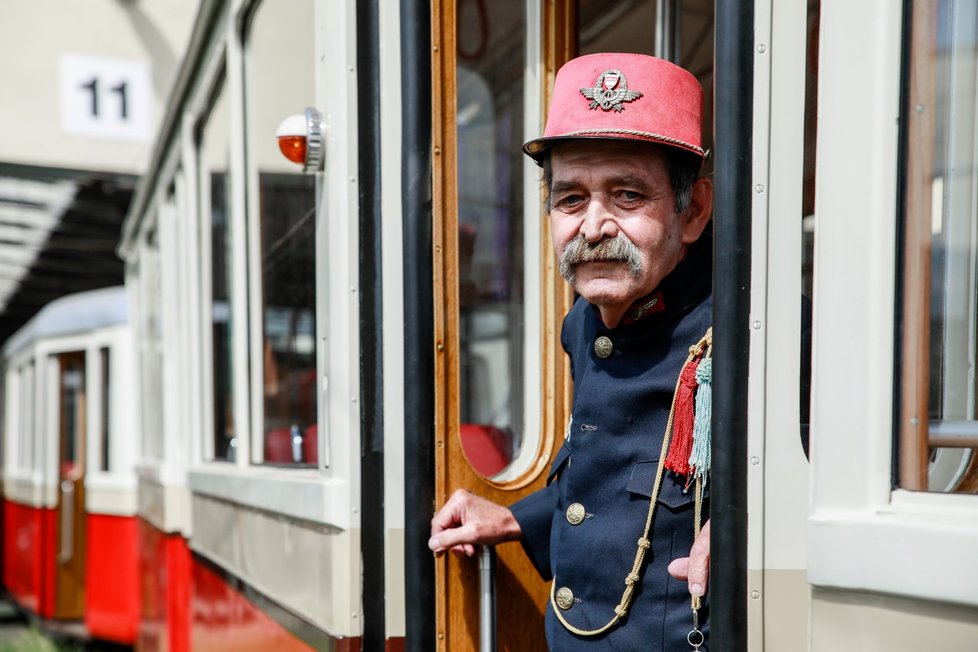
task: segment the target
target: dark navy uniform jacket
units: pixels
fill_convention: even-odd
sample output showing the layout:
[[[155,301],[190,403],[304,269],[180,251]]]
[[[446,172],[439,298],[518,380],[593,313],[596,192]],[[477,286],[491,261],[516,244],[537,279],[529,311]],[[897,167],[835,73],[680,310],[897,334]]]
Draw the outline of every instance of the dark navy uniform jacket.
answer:
[[[661,308],[631,323],[606,329],[595,307],[579,298],[565,319],[560,339],[570,359],[574,386],[573,410],[565,441],[551,467],[547,487],[510,506],[522,529],[524,549],[544,579],[556,578],[556,588],[568,588],[573,594],[572,605],[561,613],[574,627],[587,630],[600,628],[613,618],[615,606],[620,602],[646,520],[656,469],[676,382],[689,350],[706,332],[711,323],[712,238],[704,235],[652,296],[660,294]],[[677,651],[691,649],[686,639],[693,623],[687,583],[670,578],[666,569],[671,560],[688,555],[693,541],[694,489],[684,490],[685,479],[665,470],[641,578],[626,617],[611,630],[596,637],[580,637],[567,630],[547,607],[546,634],[550,650],[562,652],[605,650]],[[605,359],[595,354],[594,341],[602,335],[611,339],[614,351]],[[574,502],[584,506],[585,519],[568,518],[567,510]],[[708,603],[700,611],[701,629],[708,634]],[[708,518],[708,499],[704,501],[703,522]]]

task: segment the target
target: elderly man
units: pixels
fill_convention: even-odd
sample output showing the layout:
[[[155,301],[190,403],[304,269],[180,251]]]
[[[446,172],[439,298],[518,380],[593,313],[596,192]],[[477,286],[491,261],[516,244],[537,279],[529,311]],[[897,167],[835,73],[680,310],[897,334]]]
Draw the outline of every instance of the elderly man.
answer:
[[[667,61],[636,54],[594,54],[572,60],[559,71],[544,137],[526,143],[524,151],[543,167],[552,238],[562,274],[580,296],[564,320],[561,341],[570,359],[575,389],[572,416],[545,488],[506,508],[459,490],[433,518],[430,547],[437,555],[449,550],[473,555],[475,545],[519,540],[542,576],[553,579],[545,630],[551,650],[689,650],[687,636],[692,628],[691,597],[705,594],[709,552],[709,523],[694,541],[695,522],[708,512],[708,501],[699,490],[706,468],[689,469],[689,442],[674,456],[682,410],[692,413],[693,388],[682,399],[685,379],[704,355],[711,318],[712,239],[708,228],[712,206],[712,184],[698,176],[705,154],[701,146],[702,90],[694,76]],[[698,612],[699,629],[706,631],[706,605]]]

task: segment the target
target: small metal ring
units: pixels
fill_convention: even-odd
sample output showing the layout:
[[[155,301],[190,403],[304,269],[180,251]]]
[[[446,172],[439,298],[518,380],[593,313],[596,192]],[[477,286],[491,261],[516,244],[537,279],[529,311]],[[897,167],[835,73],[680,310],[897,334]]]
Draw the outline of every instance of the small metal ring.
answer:
[[[705,643],[705,637],[702,632],[702,631],[697,628],[693,628],[688,634],[687,637],[687,641],[691,647],[698,648]],[[694,642],[694,637],[698,637],[699,642]]]

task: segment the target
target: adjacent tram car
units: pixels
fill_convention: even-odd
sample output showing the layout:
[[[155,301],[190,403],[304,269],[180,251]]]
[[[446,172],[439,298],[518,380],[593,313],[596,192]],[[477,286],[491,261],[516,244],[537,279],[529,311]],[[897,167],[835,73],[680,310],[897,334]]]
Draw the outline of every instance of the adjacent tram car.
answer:
[[[4,344],[4,449],[3,582],[9,594],[24,608],[47,620],[83,622],[88,636],[124,643],[133,643],[140,618],[137,531],[136,443],[132,435],[137,429],[134,352],[126,289],[117,287],[68,296],[50,303]]]
[[[758,0],[718,7],[706,0],[202,0],[193,35],[120,244],[132,306],[113,323],[72,321],[72,331],[45,331],[46,320],[83,306],[73,298],[52,305],[4,348],[4,584],[20,606],[50,620],[82,619],[91,636],[133,642],[139,650],[545,650],[542,621],[549,591],[515,543],[474,558],[433,558],[426,546],[433,509],[459,487],[507,504],[544,485],[568,421],[572,388],[558,333],[573,296],[555,268],[538,169],[519,147],[540,133],[556,68],[575,55],[601,51],[643,52],[674,60],[693,72],[706,90],[707,144],[716,149],[717,233],[735,219],[743,240],[716,238],[717,257],[748,270],[731,314],[715,322],[746,344],[737,374],[744,429],[741,457],[725,460],[745,483],[745,592],[731,598],[714,585],[713,606],[732,600],[750,650],[978,650],[978,475],[975,362],[978,357],[978,13],[965,0]],[[714,43],[739,46],[748,76],[731,85],[728,53]],[[746,128],[725,132],[733,110],[746,110]],[[727,553],[727,532],[714,524],[714,553]],[[717,640],[714,649],[740,649],[738,642]]]

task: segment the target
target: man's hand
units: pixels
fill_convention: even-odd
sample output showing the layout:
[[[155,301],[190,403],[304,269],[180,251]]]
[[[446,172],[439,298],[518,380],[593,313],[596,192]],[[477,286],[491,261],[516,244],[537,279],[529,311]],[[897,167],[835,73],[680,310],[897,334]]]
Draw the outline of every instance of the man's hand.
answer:
[[[509,509],[463,490],[456,490],[445,504],[433,517],[431,525],[431,537],[428,544],[437,557],[449,549],[458,554],[475,555],[475,545],[494,544],[507,541],[519,540],[522,534],[520,527]]]
[[[669,574],[676,579],[683,580],[688,580],[690,594],[694,596],[703,596],[706,591],[710,561],[710,520],[706,521],[692,546],[689,557],[678,558],[672,561],[668,567]]]

